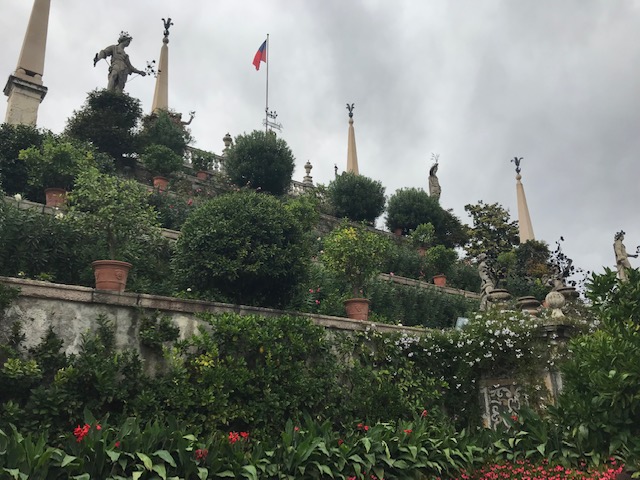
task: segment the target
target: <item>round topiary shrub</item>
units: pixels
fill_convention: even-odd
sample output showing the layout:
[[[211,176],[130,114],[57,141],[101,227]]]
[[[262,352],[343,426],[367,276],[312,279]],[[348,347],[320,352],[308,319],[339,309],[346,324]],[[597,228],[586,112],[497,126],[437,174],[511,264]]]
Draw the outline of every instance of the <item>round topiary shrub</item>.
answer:
[[[335,210],[335,216],[342,218],[347,218],[353,221],[365,221],[371,223],[375,222],[376,218],[380,216],[384,210],[385,202],[385,189],[380,182],[351,172],[345,172],[338,176],[329,184],[328,191],[329,199]]]
[[[173,267],[178,288],[189,290],[198,297],[241,304],[271,307],[281,307],[287,304],[296,286],[306,274],[309,260],[309,248],[303,225],[294,210],[276,197],[242,190],[214,198],[194,211],[182,226],[181,235],[177,242]]]
[[[273,133],[256,130],[249,134],[236,136],[234,145],[229,149],[225,161],[226,172],[233,183],[240,187],[247,187],[276,195],[281,195],[287,192],[289,188],[294,168],[294,157],[286,142],[278,137]]]

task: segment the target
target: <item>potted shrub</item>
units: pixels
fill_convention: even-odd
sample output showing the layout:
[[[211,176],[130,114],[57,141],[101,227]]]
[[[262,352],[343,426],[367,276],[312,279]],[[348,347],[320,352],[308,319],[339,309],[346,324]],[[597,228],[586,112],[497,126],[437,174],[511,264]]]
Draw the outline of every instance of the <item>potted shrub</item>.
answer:
[[[204,151],[194,150],[192,153],[191,161],[194,171],[196,171],[196,177],[201,180],[207,180],[208,176],[208,172],[211,168],[213,164],[214,159],[212,154]]]
[[[426,261],[431,270],[438,273],[433,278],[434,284],[440,286],[446,286],[446,276],[457,259],[457,255],[455,251],[447,248],[443,245],[438,245],[429,249],[426,254]]]
[[[348,224],[343,224],[334,230],[325,238],[322,259],[326,266],[340,276],[343,276],[350,288],[350,294],[351,298],[345,301],[345,307],[349,318],[368,320],[369,300],[362,297],[365,283],[380,272],[380,267],[389,245],[386,239],[362,226],[355,226]]]
[[[47,206],[57,207],[65,203],[66,192],[72,188],[75,178],[79,172],[95,164],[93,154],[90,150],[78,146],[66,139],[49,135],[44,141],[42,147],[31,147],[20,152],[19,158],[26,163],[28,175],[28,182],[31,186],[44,189],[45,193]]]
[[[420,255],[424,257],[427,250],[429,248],[432,246],[435,240],[435,230],[434,226],[430,222],[425,224],[421,224],[414,230],[410,233],[409,238],[413,246],[417,248]]]
[[[151,173],[153,177],[153,186],[161,190],[165,190],[168,185],[168,181],[167,177],[177,171],[182,167],[183,163],[182,157],[169,148],[163,145],[154,144],[147,147],[141,157],[142,162]]]
[[[94,168],[89,168],[77,176],[74,190],[69,194],[69,221],[74,222],[86,232],[95,233],[101,240],[108,253],[109,260],[97,260],[92,263],[96,280],[96,288],[121,292],[125,289],[127,277],[131,264],[127,262],[127,247],[132,244],[132,240],[142,236],[151,237],[160,235],[157,214],[147,201],[148,194],[144,186],[135,181],[100,173]]]

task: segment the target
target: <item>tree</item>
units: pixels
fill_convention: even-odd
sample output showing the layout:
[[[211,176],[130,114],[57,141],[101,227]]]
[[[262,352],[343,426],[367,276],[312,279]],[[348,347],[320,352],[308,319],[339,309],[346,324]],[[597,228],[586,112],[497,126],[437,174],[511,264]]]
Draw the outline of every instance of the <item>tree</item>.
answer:
[[[38,130],[34,127],[25,125],[11,125],[4,122],[0,127],[0,187],[8,194],[24,193],[29,191],[27,167],[25,163],[19,159],[19,155],[20,151],[31,147],[40,148],[45,137],[45,133]]]
[[[105,90],[95,90],[89,93],[86,101],[82,108],[74,113],[68,120],[65,133],[71,137],[92,143],[98,151],[103,152],[111,156],[119,167],[131,166],[131,161],[125,158],[138,151],[138,138],[136,130],[142,115],[142,108],[139,100],[129,96],[125,93],[119,94]]]
[[[467,233],[465,228],[457,217],[449,211],[443,209],[435,198],[431,197],[423,189],[411,188],[397,190],[389,199],[387,209],[387,216],[386,225],[391,231],[402,229],[402,234],[407,235],[421,224],[431,223],[435,231],[435,243],[443,245],[449,249],[466,244],[467,238]]]
[[[290,186],[295,160],[293,154],[284,140],[277,138],[275,134],[256,130],[249,134],[237,136],[233,146],[229,148],[225,162],[226,171],[233,183],[241,187],[247,187],[276,195],[281,195],[287,192]]]
[[[143,128],[140,137],[141,148],[145,149],[152,145],[161,145],[170,149],[176,154],[182,157],[184,155],[187,145],[191,140],[191,136],[181,123],[177,117],[174,119],[171,114],[165,111],[160,111],[147,116],[142,120]]]
[[[371,223],[375,222],[376,218],[380,216],[384,210],[385,202],[385,189],[380,182],[351,172],[344,172],[328,185],[328,191],[329,198],[335,209],[335,216],[342,218],[344,217],[356,222],[363,221]]]
[[[305,222],[298,218],[297,212],[305,211],[297,205],[291,208],[278,198],[249,191],[228,193],[214,198],[194,211],[184,223],[177,243],[173,266],[176,282],[179,288],[190,289],[199,297],[225,301],[241,304],[281,308],[287,304],[295,288],[306,274],[310,255],[308,238],[305,234]]]
[[[519,244],[518,226],[517,221],[511,221],[509,212],[498,203],[489,204],[479,201],[476,205],[466,204],[465,209],[472,218],[473,227],[468,230],[469,236],[469,243],[464,247],[470,257],[478,257],[481,253],[485,253],[489,259],[495,261],[501,253],[509,252]]]

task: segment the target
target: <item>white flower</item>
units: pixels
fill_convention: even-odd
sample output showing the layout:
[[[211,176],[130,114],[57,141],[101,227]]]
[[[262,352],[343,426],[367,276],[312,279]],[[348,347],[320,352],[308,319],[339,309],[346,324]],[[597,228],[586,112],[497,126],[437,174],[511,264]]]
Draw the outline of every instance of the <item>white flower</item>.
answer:
[[[64,213],[62,212],[58,212],[55,214],[55,218],[59,220],[63,218],[64,218]]]
[[[18,193],[14,195],[14,199],[19,202],[22,200],[22,195],[19,193]]]

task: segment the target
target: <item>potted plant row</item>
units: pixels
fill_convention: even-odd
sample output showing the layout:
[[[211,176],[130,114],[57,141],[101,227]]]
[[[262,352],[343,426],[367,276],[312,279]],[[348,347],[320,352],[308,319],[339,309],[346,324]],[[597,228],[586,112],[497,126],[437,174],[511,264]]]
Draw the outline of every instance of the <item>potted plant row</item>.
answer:
[[[326,266],[344,279],[349,286],[349,298],[344,302],[348,318],[366,321],[368,317],[370,301],[362,296],[365,283],[379,273],[382,262],[389,246],[388,240],[369,230],[363,225],[353,225],[345,223],[333,230],[324,240],[322,260]]]

